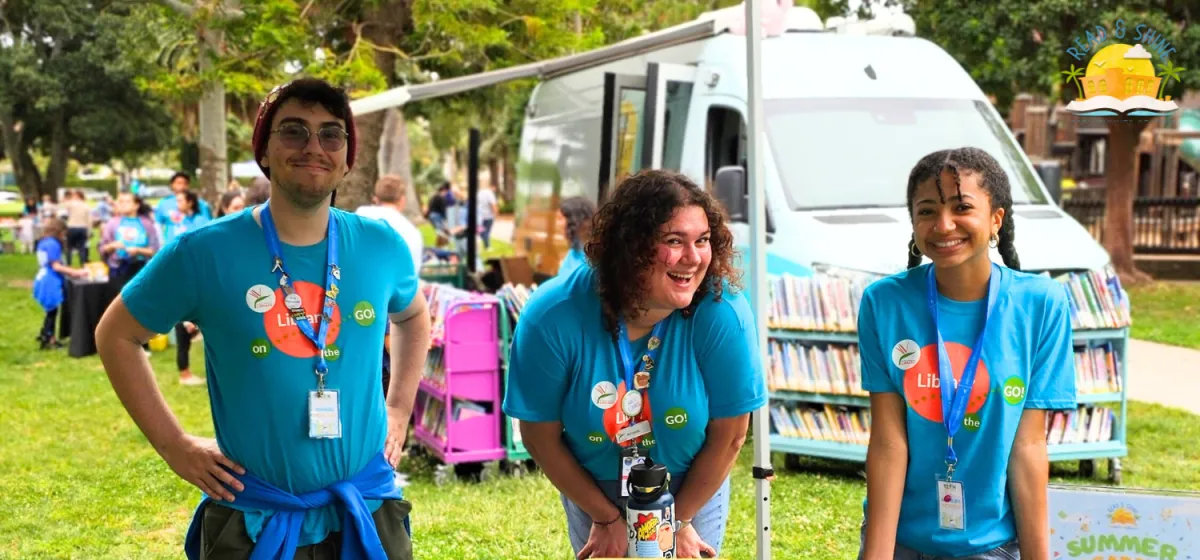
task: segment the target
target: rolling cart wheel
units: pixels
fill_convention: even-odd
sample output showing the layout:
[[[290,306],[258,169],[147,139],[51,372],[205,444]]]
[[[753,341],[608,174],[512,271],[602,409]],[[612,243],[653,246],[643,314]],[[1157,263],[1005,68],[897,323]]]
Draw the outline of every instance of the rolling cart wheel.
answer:
[[[1082,477],[1090,478],[1094,476],[1095,470],[1095,459],[1087,459],[1085,460],[1081,460],[1079,464],[1079,472]]]
[[[450,482],[454,475],[454,474],[449,465],[443,465],[445,464],[436,466],[433,477],[435,485],[439,486],[443,486]]]
[[[1120,459],[1114,458],[1109,460],[1109,481],[1115,485],[1121,485],[1122,481],[1122,469]]]
[[[786,469],[790,471],[797,471],[801,470],[801,458],[799,454],[787,453],[784,458],[784,464]]]
[[[525,463],[521,461],[510,462],[509,469],[509,475],[515,478],[522,478],[527,475],[529,471]]]

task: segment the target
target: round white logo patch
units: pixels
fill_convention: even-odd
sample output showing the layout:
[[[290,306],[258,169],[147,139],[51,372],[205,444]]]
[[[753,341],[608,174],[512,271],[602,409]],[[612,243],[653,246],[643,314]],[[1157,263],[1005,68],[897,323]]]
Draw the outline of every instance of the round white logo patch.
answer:
[[[249,308],[258,313],[265,313],[275,306],[276,300],[274,289],[265,285],[260,284],[250,287],[246,294],[246,302]]]
[[[920,346],[913,340],[909,339],[905,339],[895,345],[892,352],[892,359],[894,364],[899,368],[903,370],[908,370],[918,363],[920,356]]]
[[[606,410],[614,406],[617,401],[617,387],[612,382],[606,381],[601,381],[594,386],[591,395],[591,400],[596,407]]]

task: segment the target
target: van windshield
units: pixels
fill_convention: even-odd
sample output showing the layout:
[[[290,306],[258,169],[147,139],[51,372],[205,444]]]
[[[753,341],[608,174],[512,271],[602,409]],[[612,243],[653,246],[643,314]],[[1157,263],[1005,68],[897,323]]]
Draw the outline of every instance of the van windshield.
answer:
[[[979,147],[995,157],[1009,178],[1014,204],[1043,204],[1048,202],[1038,185],[1032,170],[1021,161],[1021,148],[1005,135],[1006,125],[992,114],[983,102],[957,99],[825,98],[764,100],[764,113],[768,141],[791,208],[797,210],[879,207],[905,207],[907,178],[912,168],[922,156],[938,150],[966,146]]]

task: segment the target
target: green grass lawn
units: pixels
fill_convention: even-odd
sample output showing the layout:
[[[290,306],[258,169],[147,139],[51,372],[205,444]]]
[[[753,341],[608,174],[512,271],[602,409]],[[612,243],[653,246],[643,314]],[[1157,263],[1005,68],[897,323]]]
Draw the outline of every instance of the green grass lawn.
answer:
[[[32,257],[0,256],[0,305],[5,309],[6,325],[0,335],[0,417],[0,558],[180,558],[183,536],[200,493],[177,478],[151,448],[119,404],[96,357],[70,359],[65,350],[38,351],[34,338],[43,317],[27,287],[36,269]],[[480,483],[461,481],[443,487],[433,484],[433,466],[426,458],[405,459],[411,483],[404,493],[414,504],[415,551],[420,558],[523,559],[564,558],[569,547],[557,491],[539,474],[521,478],[502,476]],[[862,465],[805,459],[799,472],[780,472],[772,487],[773,549],[777,558],[849,558],[855,554],[865,488],[860,473]],[[1124,462],[1124,486],[1200,489],[1200,417],[1151,405],[1131,403],[1130,455]],[[734,473],[732,510],[723,558],[753,558],[755,549],[754,488],[750,477],[751,449],[749,443]],[[188,432],[212,436],[206,390],[177,384],[172,350],[152,355],[161,389]],[[1102,479],[1086,480],[1074,476],[1075,464],[1056,465],[1054,480],[1103,485]],[[193,347],[194,372],[202,375],[203,349]]]
[[[1131,307],[1133,322],[1130,335],[1135,338],[1200,349],[1200,282],[1156,282],[1147,285],[1127,288],[1133,305]]]

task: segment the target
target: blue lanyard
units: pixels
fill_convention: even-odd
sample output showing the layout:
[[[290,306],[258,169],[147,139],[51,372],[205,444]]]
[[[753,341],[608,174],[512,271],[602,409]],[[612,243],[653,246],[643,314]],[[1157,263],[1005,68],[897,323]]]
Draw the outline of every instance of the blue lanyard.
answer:
[[[948,476],[952,476],[957,460],[953,447],[953,439],[962,424],[972,389],[987,329],[998,293],[1000,270],[994,264],[990,274],[988,292],[984,322],[956,389],[954,385],[953,370],[938,324],[937,289],[934,268],[931,264],[928,269],[928,302],[937,338],[938,370],[944,423],[948,433],[946,463],[948,467]]]
[[[336,281],[340,281],[340,273],[338,267],[338,239],[335,214],[330,211],[327,233],[327,262],[323,313],[320,321],[319,332],[315,332],[301,305],[289,306],[285,305],[299,329],[316,347],[318,361],[315,370],[318,380],[318,393],[323,394],[326,376],[328,369],[324,355],[328,328],[331,321],[337,293]],[[271,215],[269,203],[263,205],[260,216],[269,253],[272,258],[272,272],[278,275],[280,285],[286,296],[294,296],[298,302],[299,297],[295,290],[291,279],[283,265],[281,247]]]
[[[634,376],[637,364],[633,358],[625,322],[623,318],[619,321],[618,346],[622,361],[626,392],[634,390]],[[662,344],[664,331],[673,314],[665,319],[658,322],[653,328],[651,333],[652,341],[657,340],[657,343],[649,344],[647,352],[642,357],[642,361],[650,366],[645,368],[645,372],[657,364],[657,353]],[[634,419],[629,417],[629,423],[633,425]]]

